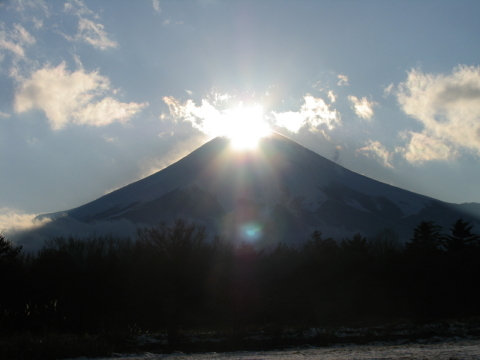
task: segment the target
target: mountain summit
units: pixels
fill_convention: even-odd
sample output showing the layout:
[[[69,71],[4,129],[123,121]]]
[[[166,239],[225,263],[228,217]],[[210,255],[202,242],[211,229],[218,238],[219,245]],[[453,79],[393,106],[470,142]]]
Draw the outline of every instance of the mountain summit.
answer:
[[[251,240],[267,245],[271,242],[302,243],[313,230],[320,230],[327,236],[344,237],[359,232],[367,236],[385,228],[394,229],[403,240],[411,237],[414,227],[422,220],[432,220],[447,228],[460,217],[480,223],[480,204],[449,204],[377,181],[346,169],[278,133],[261,139],[256,150],[239,152],[231,148],[228,138],[215,138],[172,165],[150,176],[121,188],[87,204],[67,211],[43,215],[39,217],[51,217],[68,216],[81,222],[95,222],[109,220],[127,219],[136,224],[151,225],[182,218],[204,224],[211,232],[242,240]]]

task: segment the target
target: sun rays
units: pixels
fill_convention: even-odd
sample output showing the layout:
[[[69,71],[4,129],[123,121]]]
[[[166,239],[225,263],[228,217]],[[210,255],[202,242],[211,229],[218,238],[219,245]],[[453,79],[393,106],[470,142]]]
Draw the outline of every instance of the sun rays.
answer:
[[[239,106],[226,112],[226,122],[225,133],[224,135],[231,139],[231,145],[236,150],[246,150],[255,149],[260,139],[270,134],[270,128],[263,118],[263,108],[259,105],[247,107],[240,105]]]

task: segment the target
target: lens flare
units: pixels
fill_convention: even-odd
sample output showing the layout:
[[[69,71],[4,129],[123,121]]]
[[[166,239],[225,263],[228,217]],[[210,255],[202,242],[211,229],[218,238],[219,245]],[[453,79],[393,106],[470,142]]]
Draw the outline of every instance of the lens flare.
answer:
[[[258,240],[262,237],[263,231],[263,227],[260,223],[254,222],[249,222],[240,226],[240,236],[246,240],[252,241],[256,241]]]

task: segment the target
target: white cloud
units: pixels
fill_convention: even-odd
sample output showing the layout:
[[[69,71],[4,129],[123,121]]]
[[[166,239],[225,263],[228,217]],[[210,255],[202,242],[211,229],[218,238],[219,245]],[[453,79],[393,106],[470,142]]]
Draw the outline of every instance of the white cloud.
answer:
[[[71,0],[64,5],[64,11],[75,15],[79,18],[77,34],[73,37],[65,34],[61,34],[69,41],[81,41],[89,44],[98,49],[104,50],[108,48],[114,48],[119,45],[116,41],[109,39],[107,32],[104,29],[104,25],[103,25],[97,21],[93,21],[87,17],[90,17],[96,20],[99,19],[99,15],[88,9],[82,1],[78,0]]]
[[[299,131],[306,123],[305,117],[299,112],[295,112],[289,111],[290,112],[277,113],[273,112],[276,124],[279,126],[284,128],[290,131],[295,133]]]
[[[156,12],[160,12],[161,11],[160,7],[160,3],[159,0],[152,0],[152,4],[154,9]]]
[[[11,115],[7,113],[1,112],[0,110],[0,118],[7,118],[11,117]]]
[[[22,213],[17,212],[8,208],[0,208],[0,230],[7,239],[12,241],[18,245],[22,245],[24,251],[33,252],[40,250],[46,240],[60,236],[71,236],[72,234],[80,238],[85,237],[111,235],[124,237],[133,236],[137,227],[131,222],[125,219],[114,221],[101,221],[93,223],[82,223],[68,216],[61,216],[55,220],[51,220],[46,218],[42,220],[35,220],[35,215]]]
[[[335,110],[330,109],[330,105],[326,104],[324,100],[320,98],[316,98],[311,95],[306,95],[304,98],[304,103],[298,112],[292,112],[292,111],[280,113],[272,112],[276,125],[283,127],[292,132],[297,132],[304,126],[316,128],[323,125],[330,129],[334,127],[335,125],[340,123],[340,114]]]
[[[468,149],[480,156],[480,67],[462,65],[455,68],[450,75],[438,74],[425,74],[417,70],[410,71],[407,80],[398,86],[397,97],[402,108],[405,113],[423,124],[425,130],[420,134],[412,134],[409,147],[416,150],[406,152],[411,160],[418,161],[436,159],[447,159],[455,156],[455,148]]]
[[[171,97],[163,97],[164,102],[169,106],[169,116],[176,120],[187,121],[195,128],[207,135],[214,136],[222,136],[247,127],[262,132],[266,124],[265,117],[278,126],[283,127],[292,132],[298,132],[303,126],[311,131],[321,131],[326,128],[331,129],[340,122],[340,114],[329,106],[322,98],[316,98],[311,95],[306,95],[299,111],[292,111],[279,113],[273,112],[265,115],[258,106],[244,107],[235,103],[236,100],[229,95],[215,92],[201,101],[200,105],[195,104],[191,99],[183,102]],[[168,114],[162,114],[161,119],[166,119]]]
[[[456,149],[444,141],[441,140],[423,133],[410,132],[408,135],[406,133],[404,136],[410,136],[409,142],[405,148],[399,148],[398,151],[402,153],[407,160],[412,163],[420,164],[426,161],[439,160],[450,160],[455,159],[458,155]]]
[[[390,162],[393,154],[386,149],[384,145],[383,145],[378,141],[374,141],[370,140],[367,142],[367,146],[356,150],[358,152],[363,154],[368,157],[372,156],[376,159],[386,167],[393,168]]]
[[[376,103],[372,101],[368,101],[366,97],[359,99],[355,96],[349,95],[348,98],[352,105],[352,107],[357,115],[358,116],[364,119],[371,119],[374,114],[373,108],[376,104]]]
[[[108,77],[99,75],[98,72],[86,72],[82,69],[72,72],[65,69],[65,62],[54,68],[48,66],[32,73],[30,79],[22,79],[15,95],[14,109],[18,114],[33,109],[40,109],[44,111],[53,129],[60,129],[69,123],[99,126],[107,125],[116,121],[123,123],[128,121],[132,116],[148,105],[148,103],[122,103],[106,95],[110,88]]]
[[[214,136],[219,135],[217,129],[224,127],[223,123],[226,116],[212,104],[214,102],[207,99],[202,99],[201,105],[198,106],[190,99],[183,103],[173,97],[164,97],[163,99],[169,108],[170,114],[175,120],[183,120],[191,123],[192,126],[205,133]]]
[[[89,103],[84,107],[82,107],[73,112],[73,119],[75,123],[96,126],[104,126],[116,121],[123,123],[127,122],[135,114],[148,105],[148,103],[136,103],[132,102],[128,103],[122,103],[111,97],[106,97],[99,101],[94,103]]]
[[[206,134],[212,136],[224,136],[229,134],[233,131],[232,129],[238,126],[242,126],[242,122],[239,118],[239,113],[251,111],[248,115],[253,115],[255,118],[248,116],[252,126],[255,126],[261,123],[263,119],[258,108],[250,108],[241,106],[233,107],[229,102],[230,96],[227,94],[214,93],[201,101],[201,105],[198,106],[190,99],[182,103],[173,97],[164,97],[163,99],[169,108],[170,114],[175,120],[183,120],[191,123],[193,127]]]
[[[347,86],[349,85],[348,80],[348,76],[340,74],[337,76],[339,80],[337,84],[339,86]]]
[[[16,211],[7,207],[2,207],[4,208],[0,208],[0,232],[5,234],[10,233],[17,231],[29,230],[44,224],[51,220],[42,220],[44,221],[34,220],[36,216],[35,214],[28,214],[21,212]]]
[[[176,121],[184,121],[191,124],[192,127],[211,137],[224,136],[231,138],[234,146],[245,146],[245,141],[251,141],[250,145],[261,137],[270,133],[270,128],[265,120],[265,116],[262,108],[258,105],[246,106],[241,102],[237,102],[226,94],[213,93],[205,99],[202,99],[201,103],[198,107],[192,100],[182,102],[172,97],[165,97],[163,99],[169,108],[170,116]],[[166,115],[160,116],[164,120]]]
[[[3,24],[1,24],[0,31],[0,50],[7,50],[11,52],[16,56],[21,58],[25,57],[25,47],[31,45],[35,43],[35,38],[23,27],[19,24],[13,24],[13,30],[9,31],[5,31]]]

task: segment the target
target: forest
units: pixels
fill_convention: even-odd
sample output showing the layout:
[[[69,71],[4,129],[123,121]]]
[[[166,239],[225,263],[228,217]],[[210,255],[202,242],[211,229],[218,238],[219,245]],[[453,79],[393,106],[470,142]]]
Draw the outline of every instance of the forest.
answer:
[[[93,235],[87,238],[57,237],[47,240],[37,254],[24,253],[21,248],[0,235],[0,334],[53,332],[81,334],[95,334],[122,329],[136,328],[151,332],[162,331],[167,334],[169,344],[175,344],[183,331],[198,329],[213,331],[228,331],[241,337],[250,328],[268,328],[277,331],[291,327],[337,326],[342,325],[384,323],[404,320],[429,321],[480,316],[480,309],[475,293],[480,280],[480,237],[473,233],[469,222],[459,218],[446,232],[433,222],[423,221],[413,229],[410,241],[405,244],[401,243],[393,230],[386,229],[369,239],[360,234],[344,239],[323,238],[321,231],[314,231],[301,247],[279,244],[273,249],[257,249],[250,243],[234,244],[228,239],[217,236],[210,237],[203,227],[179,219],[171,225],[162,224],[156,227],[138,228],[135,239]]]

